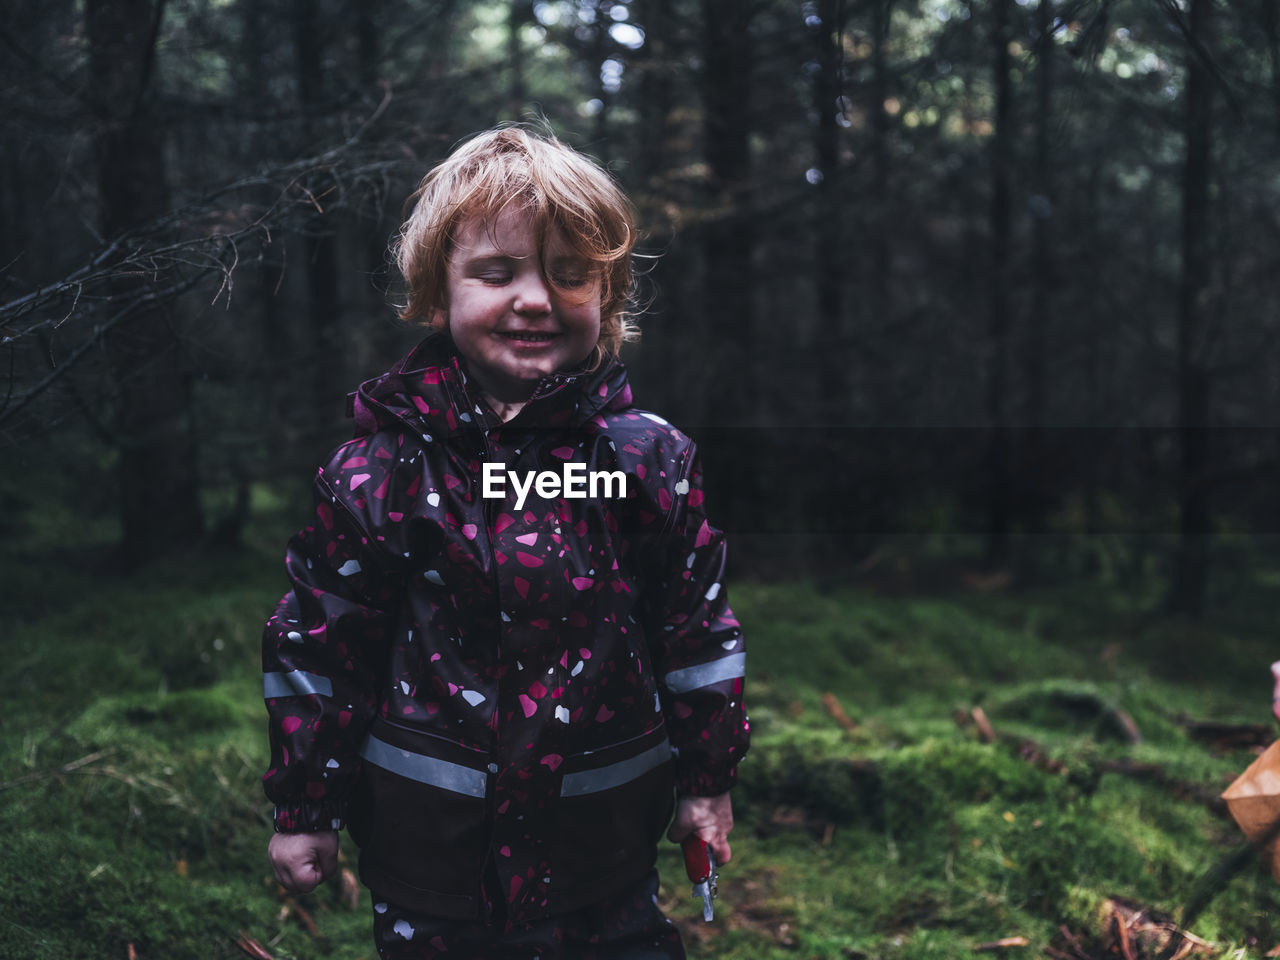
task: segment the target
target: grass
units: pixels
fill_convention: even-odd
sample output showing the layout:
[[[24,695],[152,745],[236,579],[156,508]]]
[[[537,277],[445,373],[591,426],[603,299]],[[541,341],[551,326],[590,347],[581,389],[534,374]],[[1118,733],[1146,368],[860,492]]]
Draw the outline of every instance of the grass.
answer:
[[[1063,927],[1101,957],[1115,902],[1136,904],[1175,918],[1208,870],[1240,844],[1235,828],[1192,798],[1111,770],[1119,759],[1159,765],[1170,777],[1217,793],[1253,758],[1247,750],[1221,753],[1189,738],[1182,719],[1264,722],[1279,572],[1260,555],[1233,556],[1229,603],[1221,596],[1209,621],[1194,626],[1150,614],[1145,593],[1099,578],[1019,590],[929,589],[888,594],[863,585],[739,582],[732,586],[733,605],[749,632],[753,744],[736,797],[735,860],[723,870],[717,921],[702,925],[673,847],[662,850],[663,904],[684,928],[692,956],[736,959],[1041,957],[1065,947]],[[265,856],[270,811],[258,784],[266,758],[257,648],[260,624],[284,585],[279,559],[290,520],[264,508],[245,551],[195,556],[126,577],[104,568],[108,525],[70,551],[58,547],[70,525],[12,530],[2,568],[5,717],[0,748],[0,956],[68,959],[114,957],[223,958],[243,956],[233,942],[241,930],[281,958],[373,958],[366,893],[357,909],[346,904],[336,881],[294,905],[271,882]],[[1201,956],[1256,957],[1280,942],[1280,890],[1260,863],[1250,863],[1198,918],[1191,930],[1215,946]],[[980,705],[999,732],[1036,741],[1040,754],[1028,760],[1011,741],[979,744],[973,727],[955,722]],[[1125,741],[1116,711],[1130,715],[1144,736],[1137,746]],[[854,723],[848,731],[834,720],[823,694],[833,695]],[[979,944],[1024,937],[1027,945],[978,952]],[[343,839],[348,867],[356,851]]]

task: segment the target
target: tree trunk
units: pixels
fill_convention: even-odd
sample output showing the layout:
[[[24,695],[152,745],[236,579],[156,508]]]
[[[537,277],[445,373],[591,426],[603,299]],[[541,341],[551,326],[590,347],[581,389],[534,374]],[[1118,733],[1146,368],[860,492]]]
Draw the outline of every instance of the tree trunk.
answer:
[[[521,28],[533,19],[532,4],[526,0],[513,0],[508,11],[507,34],[508,56],[510,75],[508,113],[510,119],[515,120],[521,117],[527,96],[525,77],[523,48],[521,38]]]
[[[845,413],[848,388],[846,365],[835,359],[846,352],[846,324],[844,315],[843,280],[847,265],[843,243],[843,207],[841,203],[838,111],[842,85],[842,52],[839,47],[842,31],[842,0],[820,0],[819,17],[818,69],[814,82],[814,104],[817,117],[816,136],[817,165],[821,178],[818,184],[815,241],[816,287],[819,327],[822,341],[835,348],[821,370],[822,397],[831,405],[827,411],[833,421]]]
[[[355,28],[357,42],[358,76],[366,97],[373,97],[373,87],[378,83],[380,72],[380,47],[377,29],[376,17],[380,0],[363,0],[354,6]]]
[[[724,428],[745,426],[756,420],[756,402],[763,391],[752,388],[767,381],[754,373],[766,357],[753,321],[753,265],[754,239],[751,204],[750,117],[751,66],[748,33],[752,5],[734,0],[702,0],[703,110],[704,153],[707,161],[707,214],[700,231],[703,264],[702,343],[705,422],[709,427],[702,442],[710,496],[722,505],[722,525],[731,530],[752,516],[756,493],[753,474],[742,469],[740,431]],[[756,346],[749,357],[744,345],[748,342]]]
[[[885,106],[889,93],[888,71],[885,58],[894,0],[871,0],[871,17],[872,104],[870,109],[872,136],[870,145],[872,190],[872,229],[869,236],[871,273],[868,284],[873,323],[878,326],[889,323],[894,309],[891,281],[892,269],[892,249],[890,244],[892,209],[891,159],[889,154],[891,127],[890,117]]]
[[[1212,76],[1193,48],[1188,48],[1186,143],[1182,203],[1182,260],[1177,309],[1177,383],[1180,456],[1179,486],[1180,490],[1179,537],[1169,601],[1172,610],[1195,618],[1203,613],[1208,581],[1211,502],[1207,479],[1212,454],[1210,448],[1210,375],[1205,336],[1211,275],[1209,225],[1213,104]],[[1187,23],[1191,39],[1207,47],[1212,0],[1191,0]]]
[[[1025,364],[1027,383],[1027,429],[1022,458],[1021,487],[1024,494],[1022,514],[1028,530],[1041,530],[1049,504],[1042,472],[1046,384],[1045,331],[1054,327],[1054,293],[1056,286],[1056,268],[1053,255],[1053,218],[1056,213],[1051,135],[1053,121],[1053,0],[1039,0],[1036,17],[1037,35],[1037,103],[1034,137],[1034,194],[1032,198],[1031,299],[1026,343]]]
[[[645,42],[635,56],[635,69],[639,75],[641,136],[637,152],[638,179],[646,191],[659,192],[664,189],[662,185],[672,154],[670,116],[673,103],[670,60],[672,56],[669,37],[672,19],[671,0],[644,0],[637,4],[637,20],[645,25]]]
[[[592,137],[593,152],[601,162],[608,165],[611,142],[609,123],[613,93],[604,85],[603,62],[608,59],[609,43],[610,8],[613,4],[608,0],[598,0],[595,4],[595,19],[591,29],[591,48],[588,62],[594,72],[593,83],[594,98],[600,105],[595,115]]]
[[[433,21],[434,35],[423,69],[427,85],[435,92],[438,103],[436,117],[442,129],[449,129],[453,121],[454,111],[461,108],[460,98],[454,96],[452,87],[457,83],[451,37],[456,28],[456,19],[459,5],[458,0],[438,0],[435,6]]]
[[[131,566],[199,540],[203,534],[196,435],[193,422],[191,385],[166,305],[157,304],[137,310],[129,322],[107,336],[106,351],[117,387],[118,407],[114,424],[119,446],[120,510],[124,559]],[[95,137],[103,234],[110,237],[166,212],[169,202],[161,132],[146,108],[155,52],[155,34],[163,9],[163,0],[154,10],[149,0],[86,0],[84,11],[89,47],[89,72],[100,119]],[[147,280],[121,279],[112,290],[112,308],[118,310],[146,295]]]
[[[736,387],[748,380],[743,365],[746,359],[742,344],[754,336],[752,287],[754,238],[752,229],[749,137],[751,129],[749,20],[752,6],[735,0],[702,0],[704,73],[704,134],[712,212],[704,231],[705,307],[710,365],[708,383],[714,385],[707,414],[716,425],[744,419],[745,393]]]
[[[1272,99],[1271,108],[1275,133],[1280,136],[1280,11],[1275,0],[1260,0],[1263,30],[1267,45],[1271,77]]]
[[[700,332],[693,323],[681,323],[674,315],[689,303],[689,296],[681,296],[681,287],[688,284],[688,271],[681,270],[680,243],[685,239],[672,231],[674,188],[669,179],[672,166],[688,150],[678,139],[672,113],[677,101],[672,91],[678,87],[677,66],[683,59],[675,48],[672,0],[632,0],[632,19],[644,27],[645,42],[634,54],[630,69],[638,95],[636,103],[639,115],[638,133],[634,147],[635,193],[639,222],[646,235],[641,244],[647,249],[665,251],[662,258],[643,270],[641,301],[646,304],[645,339],[642,343],[639,366],[647,352],[642,345],[659,339],[663,356],[669,358],[663,365],[664,374],[645,386],[645,392],[657,409],[681,410],[687,420],[689,392],[679,386],[700,373],[702,347]]]
[[[1011,524],[1011,484],[1008,403],[1008,381],[1010,270],[1009,257],[1011,227],[1009,198],[1013,159],[1012,97],[1009,51],[1009,0],[993,0],[994,18],[992,37],[994,60],[993,79],[996,95],[995,129],[991,144],[991,192],[989,204],[989,271],[988,362],[986,392],[986,405],[990,436],[988,452],[989,485],[987,559],[993,566],[1007,562]]]
[[[1096,284],[1087,287],[1084,299],[1085,313],[1083,328],[1086,339],[1086,426],[1094,437],[1110,437],[1113,425],[1107,421],[1109,385],[1103,369],[1103,339],[1106,333],[1105,302]],[[1090,254],[1085,263],[1085,273],[1090,273],[1096,264],[1097,252],[1104,249],[1101,226],[1101,210],[1105,202],[1101,195],[1103,175],[1101,158],[1095,155],[1091,161],[1086,181],[1083,223],[1077,227]],[[1087,536],[1102,530],[1102,444],[1091,440],[1080,447],[1087,458],[1085,465],[1085,529]],[[1085,573],[1096,572],[1098,561],[1097,552],[1089,550]]]
[[[291,382],[290,358],[294,355],[294,343],[277,288],[281,282],[287,244],[264,243],[262,255],[243,264],[240,269],[249,271],[254,287],[250,307],[245,307],[245,317],[257,338],[249,369],[247,388],[258,391],[261,407],[261,422],[265,433],[272,437],[272,454],[281,465],[296,461],[297,425],[297,404],[290,404],[286,399],[297,394],[296,385]],[[265,41],[269,11],[261,0],[239,0],[237,9],[240,20],[240,54],[236,63],[238,99],[251,119],[245,133],[250,155],[266,156],[274,146],[268,124],[264,119],[272,103],[266,66],[270,62]]]
[[[310,347],[304,352],[312,377],[313,422],[321,426],[342,418],[346,387],[342,374],[342,348],[338,341],[340,309],[335,236],[310,232],[303,240],[307,281],[307,312],[310,325]],[[293,22],[298,98],[304,121],[306,149],[314,149],[323,129],[319,115],[324,101],[323,53],[319,27],[322,21],[319,0],[293,0]]]

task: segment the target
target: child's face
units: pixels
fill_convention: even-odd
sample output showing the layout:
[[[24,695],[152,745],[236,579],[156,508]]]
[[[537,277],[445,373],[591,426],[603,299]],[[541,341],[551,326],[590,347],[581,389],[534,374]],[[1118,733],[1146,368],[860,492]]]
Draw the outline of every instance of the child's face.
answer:
[[[526,212],[508,208],[491,223],[474,217],[461,223],[449,262],[447,328],[483,392],[504,403],[526,401],[542,377],[576,366],[586,359],[599,338],[601,301],[599,271],[572,249],[561,230],[553,227],[540,251],[534,226]]]

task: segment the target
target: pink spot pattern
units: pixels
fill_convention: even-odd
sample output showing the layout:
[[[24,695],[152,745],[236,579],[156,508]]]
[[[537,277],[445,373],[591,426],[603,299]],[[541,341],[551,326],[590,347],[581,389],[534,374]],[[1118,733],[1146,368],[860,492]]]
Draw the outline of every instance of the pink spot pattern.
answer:
[[[500,852],[498,867],[513,920],[537,917],[557,890],[581,881],[558,851],[565,840],[533,838],[528,823],[547,822],[557,804],[566,758],[608,748],[667,739],[681,750],[673,772],[679,790],[703,794],[727,790],[749,741],[740,678],[673,695],[662,683],[668,673],[742,651],[741,630],[718,583],[724,559],[724,540],[705,515],[696,447],[678,429],[635,408],[622,365],[610,360],[601,370],[529,401],[514,424],[501,423],[475,393],[456,360],[430,338],[387,375],[369,382],[355,395],[356,438],[337,449],[317,476],[315,518],[289,545],[286,568],[293,583],[264,632],[264,670],[315,674],[332,684],[332,693],[270,699],[272,753],[265,785],[281,829],[327,829],[342,813],[335,798],[348,796],[370,724],[385,723],[394,748],[436,750],[448,758],[492,757],[493,807],[481,842]],[[504,501],[479,496],[479,468],[485,455],[515,468],[556,470],[578,459],[591,469],[619,469],[628,476],[625,500],[529,497],[518,511],[510,483]],[[385,849],[424,850],[439,842],[425,785],[422,824],[401,824]],[[671,557],[662,591],[647,581],[643,557]],[[443,852],[450,862],[471,862],[461,849]],[[352,560],[361,568],[352,577],[335,574]],[[622,835],[601,841],[624,846],[633,841]]]

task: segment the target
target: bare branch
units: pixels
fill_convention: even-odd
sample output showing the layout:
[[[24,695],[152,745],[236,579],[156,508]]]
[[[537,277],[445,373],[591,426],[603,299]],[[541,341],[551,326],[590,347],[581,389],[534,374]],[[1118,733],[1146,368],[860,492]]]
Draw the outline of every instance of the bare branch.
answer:
[[[114,330],[127,323],[143,309],[168,302],[207,284],[213,305],[224,296],[229,307],[237,269],[256,254],[260,256],[281,232],[319,237],[337,231],[340,218],[380,213],[395,180],[417,178],[414,155],[399,142],[365,143],[365,136],[392,103],[393,90],[384,84],[382,100],[349,138],[317,155],[258,170],[221,185],[179,207],[103,242],[85,261],[58,280],[0,303],[0,345],[10,348],[8,382],[0,394],[0,424],[8,434],[20,413],[77,367]],[[37,377],[34,370],[25,370],[24,358],[38,355],[38,345],[56,331],[69,341],[64,359]],[[286,253],[281,246],[279,256],[282,282]],[[13,264],[0,268],[0,279],[13,268]]]
[[[217,297],[232,289],[232,272],[240,265],[244,246],[269,247],[273,234],[286,229],[316,234],[329,232],[320,219],[356,209],[372,194],[380,204],[390,178],[405,171],[407,159],[357,154],[355,137],[326,154],[248,176],[223,186],[195,202],[139,226],[111,240],[83,264],[59,280],[0,304],[0,344],[9,345],[42,329],[59,327],[85,307],[82,301],[101,302],[111,284],[127,278],[145,279],[154,284],[169,284],[163,277],[171,270],[192,270],[220,279]]]
[[[203,277],[196,276],[168,288],[153,290],[134,296],[122,309],[103,323],[95,325],[88,335],[63,362],[54,367],[40,382],[0,408],[0,425],[11,419],[68,372],[79,361],[111,330],[122,323],[144,307],[171,300],[195,286]]]

